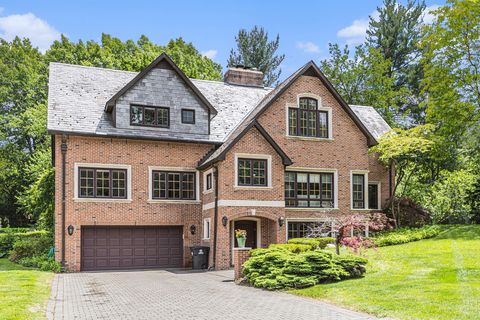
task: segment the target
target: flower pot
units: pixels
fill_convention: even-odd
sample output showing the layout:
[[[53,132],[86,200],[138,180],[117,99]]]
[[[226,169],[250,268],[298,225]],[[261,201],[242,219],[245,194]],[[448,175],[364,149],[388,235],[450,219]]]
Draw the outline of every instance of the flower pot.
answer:
[[[237,237],[236,240],[237,238],[237,243],[239,248],[245,248],[246,237]]]

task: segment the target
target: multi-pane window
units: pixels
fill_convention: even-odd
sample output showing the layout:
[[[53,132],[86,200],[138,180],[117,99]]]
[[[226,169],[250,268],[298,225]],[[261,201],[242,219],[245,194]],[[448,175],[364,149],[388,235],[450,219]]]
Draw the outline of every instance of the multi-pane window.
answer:
[[[288,113],[289,117],[288,121],[289,125],[289,135],[292,136],[319,137],[317,138],[328,138],[328,112],[318,110],[318,100],[311,98],[300,98],[298,108],[289,108]]]
[[[292,172],[285,172],[285,199],[287,207],[305,207],[328,208],[334,208],[334,202],[333,173],[314,173]]]
[[[213,183],[213,175],[212,173],[208,173],[206,176],[205,182],[206,186],[205,184],[205,190],[209,190],[212,189]]]
[[[169,108],[161,107],[156,107],[136,105],[131,105],[130,110],[130,121],[131,125],[149,126],[164,127],[169,127]]]
[[[182,109],[181,112],[181,117],[182,123],[189,124],[195,124],[195,110],[187,109]]]
[[[92,168],[79,168],[79,197],[84,198],[127,198],[127,175],[125,169],[114,169]]]
[[[267,159],[250,159],[238,158],[238,186],[267,186]]]
[[[152,171],[152,199],[157,199],[189,200],[195,200],[196,196],[195,187],[195,172],[176,172],[156,171]]]
[[[365,209],[365,175],[363,174],[353,174],[352,177],[352,195],[353,199],[352,203],[353,205],[353,209]]]
[[[203,239],[210,239],[210,222],[211,222],[210,218],[205,218],[203,221]]]
[[[380,209],[379,200],[379,187],[378,183],[369,183],[368,188],[368,197],[369,199],[368,204],[368,208],[371,209]]]
[[[333,236],[332,231],[332,227],[331,223],[320,222],[310,221],[292,221],[288,223],[288,239],[295,238],[320,237],[326,237]]]

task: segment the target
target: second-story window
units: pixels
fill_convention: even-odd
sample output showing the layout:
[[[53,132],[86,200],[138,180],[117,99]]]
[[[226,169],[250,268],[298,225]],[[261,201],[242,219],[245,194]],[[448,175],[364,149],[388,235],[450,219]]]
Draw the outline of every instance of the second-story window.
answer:
[[[164,127],[164,128],[169,127],[170,118],[169,112],[169,108],[163,107],[144,106],[138,105],[131,105],[130,110],[130,121],[131,125],[145,126]]]
[[[289,108],[288,117],[289,128],[288,128],[290,136],[302,136],[307,137],[328,138],[328,112],[318,110],[318,102],[316,99],[303,97],[299,99],[299,104],[298,108]]]
[[[127,196],[127,171],[123,169],[86,168],[79,168],[79,190],[78,194],[80,198],[110,198],[125,199]]]
[[[206,179],[205,184],[206,182],[205,190],[207,190],[207,191],[212,189],[213,183],[213,174],[211,173],[209,173],[206,175]]]
[[[328,208],[334,208],[334,173],[318,173],[296,172],[285,172],[285,201],[287,207],[305,207]]]
[[[152,199],[189,200],[195,200],[196,196],[196,187],[195,172],[178,172],[156,171],[152,171]]]
[[[181,112],[181,119],[182,123],[187,124],[195,124],[195,110],[187,109],[182,109]]]
[[[237,170],[238,178],[238,186],[267,186],[268,182],[267,181],[267,159],[252,159],[238,158],[238,172]]]

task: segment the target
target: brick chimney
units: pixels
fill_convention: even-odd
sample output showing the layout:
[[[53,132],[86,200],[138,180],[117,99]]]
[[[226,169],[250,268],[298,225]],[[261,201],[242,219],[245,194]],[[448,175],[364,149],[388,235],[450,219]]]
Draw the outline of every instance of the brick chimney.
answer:
[[[224,81],[230,84],[246,86],[255,87],[263,87],[263,73],[255,68],[246,67],[242,65],[237,65],[234,67],[230,67],[224,76]]]

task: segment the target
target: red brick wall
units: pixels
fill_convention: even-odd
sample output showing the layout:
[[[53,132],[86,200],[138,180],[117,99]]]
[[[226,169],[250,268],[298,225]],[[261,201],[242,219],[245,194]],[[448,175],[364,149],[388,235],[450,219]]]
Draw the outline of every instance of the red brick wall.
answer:
[[[148,201],[149,192],[148,187],[149,176],[148,166],[188,167],[195,168],[199,159],[212,147],[208,145],[142,141],[118,139],[94,138],[70,136],[67,142],[68,148],[66,158],[66,226],[72,224],[76,230],[72,236],[66,235],[66,259],[69,270],[76,271],[80,270],[80,255],[81,225],[175,225],[184,226],[184,253],[185,265],[189,264],[191,259],[188,247],[192,245],[198,245],[201,241],[202,219],[202,209],[201,202],[190,204],[152,203]],[[132,200],[117,202],[108,201],[102,202],[80,202],[74,199],[74,163],[128,164],[132,167]],[[60,148],[61,137],[56,136],[56,202],[55,217],[57,260],[60,260],[61,234],[61,156]],[[191,235],[189,229],[192,224],[197,225],[197,231],[195,235]]]
[[[243,276],[242,270],[243,268],[243,264],[247,261],[250,256],[250,249],[237,248],[235,249],[234,250],[234,277],[235,281],[239,280],[244,277]]]

